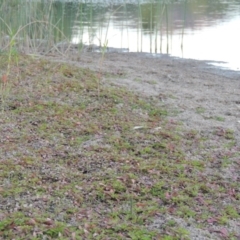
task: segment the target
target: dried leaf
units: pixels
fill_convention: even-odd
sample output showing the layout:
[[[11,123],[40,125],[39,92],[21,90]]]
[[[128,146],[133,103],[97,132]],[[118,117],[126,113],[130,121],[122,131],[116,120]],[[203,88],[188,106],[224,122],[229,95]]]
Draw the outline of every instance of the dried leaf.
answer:
[[[43,222],[43,223],[47,225],[53,225],[53,223],[54,223],[52,219],[48,218]]]
[[[36,225],[37,221],[36,223],[35,219],[31,218],[28,222],[28,225],[32,225],[32,226]]]

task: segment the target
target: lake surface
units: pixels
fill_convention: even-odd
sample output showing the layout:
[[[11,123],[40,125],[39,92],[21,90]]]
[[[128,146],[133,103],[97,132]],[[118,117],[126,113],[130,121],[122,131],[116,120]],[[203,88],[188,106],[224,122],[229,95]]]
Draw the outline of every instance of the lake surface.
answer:
[[[108,49],[117,48],[127,52],[143,52],[155,54],[163,53],[178,57],[205,60],[219,61],[216,65],[227,67],[236,70],[240,70],[240,0],[178,0],[172,1],[160,0],[156,1],[152,0],[143,0],[109,1],[105,0],[79,1],[65,1],[37,0],[39,1],[11,0],[11,5],[8,0],[0,0],[0,8],[2,20],[0,25],[1,29],[8,26],[8,32],[4,33],[9,35],[9,28],[19,30],[19,26],[27,26],[19,32],[24,31],[24,36],[37,39],[50,38],[50,31],[55,42],[68,41],[72,43],[78,44],[81,51],[81,46],[90,45],[100,45],[104,51]],[[43,29],[37,25],[41,23],[32,23],[35,21],[45,21]]]

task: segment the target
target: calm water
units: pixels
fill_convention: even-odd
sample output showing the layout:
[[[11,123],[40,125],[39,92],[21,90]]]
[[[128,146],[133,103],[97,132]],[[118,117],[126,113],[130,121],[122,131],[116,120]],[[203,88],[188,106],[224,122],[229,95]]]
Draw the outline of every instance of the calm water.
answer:
[[[58,42],[68,40],[73,43],[79,44],[90,45],[94,44],[103,46],[110,48],[120,48],[124,51],[128,52],[144,52],[156,54],[161,53],[165,53],[178,57],[227,62],[226,64],[218,63],[220,65],[228,67],[235,70],[240,70],[240,0],[178,0],[172,1],[160,0],[156,1],[152,0],[112,1],[105,0],[79,1],[54,1],[40,0],[36,1],[12,0],[12,4],[6,3],[6,0],[0,0],[2,14],[6,14],[4,19],[8,24],[16,29],[20,28],[17,24],[25,25],[30,21],[42,20],[51,22],[51,27],[47,27],[40,31],[38,26],[25,27],[28,29],[27,35],[33,38],[45,38],[49,33],[47,32],[50,28],[54,35],[54,39]],[[15,9],[13,14],[10,13]],[[3,23],[0,27],[4,27]],[[9,14],[6,13],[6,8]]]

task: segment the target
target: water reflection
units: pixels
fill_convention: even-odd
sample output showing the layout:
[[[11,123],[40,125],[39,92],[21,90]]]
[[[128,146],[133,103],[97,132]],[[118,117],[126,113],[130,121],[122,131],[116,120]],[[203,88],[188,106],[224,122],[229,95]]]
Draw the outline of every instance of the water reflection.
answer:
[[[55,1],[48,1],[42,0],[28,1],[12,0],[10,5],[7,0],[0,0],[0,10],[2,21],[0,22],[1,34],[9,35],[9,28],[17,30],[20,25],[24,26],[30,22],[33,22],[18,34],[23,38],[38,39],[46,39],[50,45],[54,42],[69,41],[79,45],[79,49],[85,45],[96,45],[111,48],[121,48],[127,51],[133,52],[166,53],[180,57],[207,60],[226,61],[231,68],[240,69],[240,0],[231,0],[227,1],[221,0],[183,0],[167,1],[163,0],[101,1]]]

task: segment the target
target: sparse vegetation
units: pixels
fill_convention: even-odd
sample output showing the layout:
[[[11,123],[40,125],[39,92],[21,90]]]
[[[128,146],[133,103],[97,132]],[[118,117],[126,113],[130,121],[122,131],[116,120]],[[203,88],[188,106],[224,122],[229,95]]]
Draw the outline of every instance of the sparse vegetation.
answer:
[[[227,229],[231,221],[239,221],[239,204],[240,196],[237,172],[240,166],[231,160],[240,156],[232,130],[217,127],[210,136],[223,142],[221,146],[207,145],[208,137],[195,130],[185,130],[180,122],[171,120],[168,116],[175,116],[183,112],[178,107],[171,110],[158,106],[159,99],[144,97],[101,79],[106,78],[111,79],[116,77],[102,71],[107,45],[107,34],[102,45],[101,60],[99,64],[100,71],[96,72],[61,62],[54,62],[42,56],[20,54],[19,48],[27,43],[31,50],[25,52],[51,51],[63,55],[69,50],[70,44],[60,49],[55,44],[60,40],[68,40],[58,26],[49,22],[50,16],[43,15],[44,11],[35,13],[35,21],[25,24],[14,32],[4,19],[0,18],[2,24],[8,32],[1,32],[0,73],[0,209],[0,239],[146,239],[191,239],[190,225],[199,230],[211,232],[210,239],[239,239],[237,232],[232,228]],[[37,30],[40,40],[44,40],[44,48],[33,35],[31,43],[28,34]],[[230,168],[234,174],[227,177],[220,174]],[[199,107],[194,110],[199,114],[205,114],[206,108]],[[216,116],[211,119],[223,123],[225,118]],[[151,85],[156,85],[158,81],[151,79],[144,79]],[[49,33],[58,32],[56,40],[51,34],[44,35],[45,31]],[[136,77],[134,82],[143,83],[142,77]],[[167,95],[162,97],[177,99],[174,95]],[[126,77],[126,73],[120,71],[117,75]],[[5,3],[1,5],[1,11],[8,7]],[[45,17],[47,21],[38,20]]]
[[[1,103],[5,105],[0,119],[1,143],[0,154],[0,239],[190,239],[189,229],[180,224],[177,218],[189,224],[194,224],[201,229],[207,229],[213,224],[221,230],[214,233],[216,238],[237,239],[236,232],[226,230],[230,220],[239,220],[239,183],[223,177],[219,173],[229,166],[228,157],[230,153],[228,149],[234,147],[234,136],[232,130],[216,129],[214,136],[224,139],[229,145],[217,152],[215,148],[202,158],[197,159],[189,159],[186,154],[189,151],[203,148],[205,141],[196,131],[186,131],[176,122],[168,119],[168,110],[158,107],[153,98],[144,98],[112,84],[105,84],[98,79],[99,74],[89,70],[69,65],[65,63],[52,62],[46,59],[20,55],[8,61],[8,55],[1,54],[0,59],[0,67],[4,73],[10,65],[8,79],[11,83],[11,90]],[[151,226],[158,217],[163,218],[165,223],[158,229]],[[2,76],[2,88],[6,84]]]

